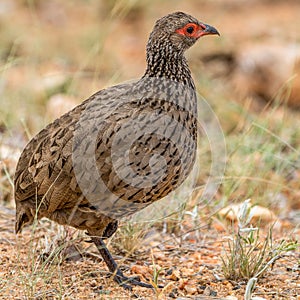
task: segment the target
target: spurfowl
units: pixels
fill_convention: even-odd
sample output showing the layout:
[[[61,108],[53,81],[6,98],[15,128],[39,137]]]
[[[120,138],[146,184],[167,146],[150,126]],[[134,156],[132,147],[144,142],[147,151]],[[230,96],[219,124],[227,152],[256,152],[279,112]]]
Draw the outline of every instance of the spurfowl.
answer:
[[[97,247],[117,283],[128,289],[133,285],[148,287],[152,286],[134,279],[125,277],[110,254],[103,241],[116,231],[119,217],[127,216],[164,197],[181,184],[187,177],[195,161],[197,132],[197,102],[194,83],[184,53],[190,47],[203,35],[218,34],[217,30],[182,12],[176,12],[163,17],[157,21],[147,43],[147,68],[143,77],[138,81],[122,84],[99,91],[74,109],[54,121],[36,135],[27,145],[22,153],[17,166],[14,180],[15,188],[16,216],[15,230],[18,234],[25,224],[32,224],[35,218],[46,217],[60,224],[65,224],[86,231]]]

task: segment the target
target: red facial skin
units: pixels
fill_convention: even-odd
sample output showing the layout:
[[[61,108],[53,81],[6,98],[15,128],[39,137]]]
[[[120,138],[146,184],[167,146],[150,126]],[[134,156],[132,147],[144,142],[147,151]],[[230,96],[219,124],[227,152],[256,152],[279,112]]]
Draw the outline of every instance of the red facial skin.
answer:
[[[193,23],[188,23],[182,28],[176,30],[177,33],[185,36],[190,37],[197,39],[204,35],[210,34],[210,33],[205,31],[206,27],[204,24],[198,24],[200,25]],[[194,29],[192,33],[190,33],[186,30],[191,27]]]

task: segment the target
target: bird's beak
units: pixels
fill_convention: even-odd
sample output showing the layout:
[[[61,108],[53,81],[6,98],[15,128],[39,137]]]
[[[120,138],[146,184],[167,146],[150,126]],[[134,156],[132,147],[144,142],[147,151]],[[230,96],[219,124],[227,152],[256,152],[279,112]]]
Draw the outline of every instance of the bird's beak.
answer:
[[[202,30],[198,33],[199,37],[206,35],[213,35],[215,34],[220,36],[220,35],[216,28],[214,28],[214,27],[207,24],[205,24],[201,23],[200,26]]]

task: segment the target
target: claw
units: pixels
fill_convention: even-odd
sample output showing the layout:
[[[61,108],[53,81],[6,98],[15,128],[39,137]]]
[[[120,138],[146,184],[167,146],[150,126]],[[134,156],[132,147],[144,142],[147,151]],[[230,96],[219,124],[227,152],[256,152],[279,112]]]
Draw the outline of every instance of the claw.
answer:
[[[154,289],[154,288],[151,284],[145,283],[140,281],[140,279],[138,280],[134,277],[126,277],[119,269],[114,277],[114,281],[115,281],[121,286],[125,289],[132,290],[131,284],[132,285],[140,286],[142,287]],[[128,285],[129,284],[131,285]]]
[[[131,285],[134,285],[153,289],[154,287],[150,284],[145,283],[140,281],[140,279],[132,278],[124,276],[120,269],[119,269],[117,264],[114,260],[107,248],[105,244],[101,238],[92,236],[91,239],[93,241],[108,267],[111,273],[114,274],[114,281],[116,282],[125,289],[131,291],[132,289]]]

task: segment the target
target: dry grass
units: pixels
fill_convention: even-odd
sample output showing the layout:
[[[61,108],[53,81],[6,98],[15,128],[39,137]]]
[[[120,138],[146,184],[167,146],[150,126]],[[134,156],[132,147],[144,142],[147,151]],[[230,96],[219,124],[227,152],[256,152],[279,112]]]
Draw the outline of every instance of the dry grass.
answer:
[[[261,105],[259,111],[252,110],[251,101],[234,101],[233,91],[228,84],[228,78],[212,78],[203,72],[205,68],[202,58],[208,53],[226,50],[258,38],[261,28],[277,27],[279,21],[287,32],[293,32],[296,25],[292,22],[282,24],[282,20],[294,18],[298,8],[296,1],[286,4],[279,2],[271,7],[266,4],[255,3],[257,15],[249,15],[249,7],[244,8],[234,3],[230,4],[239,10],[235,20],[239,35],[232,27],[232,10],[227,11],[221,3],[201,2],[201,9],[196,0],[182,3],[171,1],[159,2],[121,1],[54,1],[3,1],[13,3],[14,7],[0,14],[0,229],[0,259],[3,267],[0,273],[0,297],[10,299],[106,299],[117,297],[128,299],[131,295],[118,287],[107,277],[106,268],[95,250],[83,233],[66,233],[65,229],[46,220],[41,221],[38,226],[25,230],[23,235],[16,238],[13,232],[14,208],[12,190],[12,179],[18,156],[26,141],[45,125],[46,107],[50,97],[59,93],[72,96],[79,102],[100,88],[140,76],[144,68],[144,49],[148,33],[155,19],[170,11],[183,10],[200,17],[219,28],[222,34],[221,39],[208,39],[187,54],[192,60],[191,65],[199,92],[206,97],[217,115],[224,131],[227,148],[226,170],[223,178],[214,178],[223,183],[211,201],[200,197],[210,172],[211,153],[207,139],[201,139],[199,156],[201,169],[195,192],[184,205],[180,205],[190,185],[166,200],[164,208],[159,203],[147,212],[123,223],[115,237],[108,242],[127,273],[137,274],[157,284],[165,284],[164,290],[157,288],[154,294],[139,289],[135,292],[143,299],[198,295],[213,296],[215,291],[220,298],[230,294],[242,299],[245,289],[245,282],[239,282],[241,276],[234,277],[236,281],[226,281],[221,270],[222,235],[231,235],[230,230],[213,216],[219,209],[230,202],[239,202],[251,197],[254,202],[268,207],[280,217],[282,228],[274,230],[274,242],[279,241],[287,237],[299,238],[300,156],[300,113],[279,104],[283,99],[272,104]],[[276,272],[271,271],[257,282],[256,293],[268,299],[273,296],[279,299],[296,299],[299,287],[299,248],[275,265]],[[249,33],[249,22],[261,25]],[[267,17],[269,9],[273,9],[272,20]],[[261,233],[268,233],[262,227]],[[270,286],[268,279],[275,284]]]

